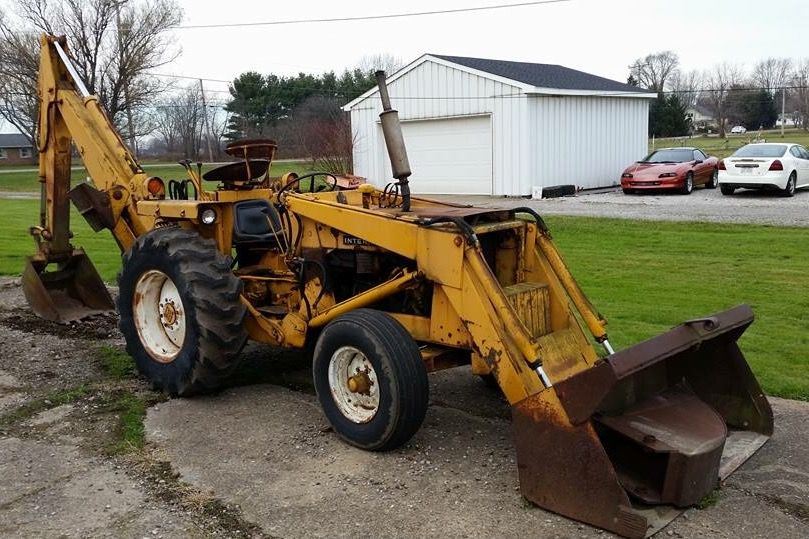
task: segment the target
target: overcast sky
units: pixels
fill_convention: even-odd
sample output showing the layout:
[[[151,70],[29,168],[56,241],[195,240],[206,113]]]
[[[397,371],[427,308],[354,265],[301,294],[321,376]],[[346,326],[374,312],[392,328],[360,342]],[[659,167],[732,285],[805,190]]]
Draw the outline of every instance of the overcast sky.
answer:
[[[591,0],[572,0],[562,3],[477,12],[366,21],[315,23],[274,26],[207,29],[180,29],[173,31],[182,52],[176,62],[159,70],[165,73],[228,80],[247,70],[283,74],[342,69],[356,65],[364,55],[390,53],[406,63],[426,52],[533,62],[559,64],[624,82],[630,62],[650,52],[669,49],[679,54],[683,69],[705,69],[718,62],[729,61],[750,67],[757,59],[770,56],[809,57],[809,42],[805,36],[809,23],[809,1],[805,0]],[[411,0],[399,3],[359,0],[343,2],[308,0],[276,2],[244,0],[178,0],[184,10],[184,25],[196,25],[375,15],[514,3],[520,0]],[[205,82],[213,100],[226,100],[227,83]]]

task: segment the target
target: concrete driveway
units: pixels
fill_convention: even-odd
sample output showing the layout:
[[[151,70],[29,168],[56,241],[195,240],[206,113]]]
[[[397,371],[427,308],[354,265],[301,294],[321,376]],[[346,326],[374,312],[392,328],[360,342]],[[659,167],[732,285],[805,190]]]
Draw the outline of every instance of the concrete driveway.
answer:
[[[234,387],[215,397],[169,401],[149,411],[146,423],[148,440],[194,488],[213,491],[227,503],[239,505],[245,517],[271,535],[282,537],[591,537],[610,534],[539,509],[524,500],[519,493],[508,407],[498,394],[462,369],[431,374],[431,405],[424,426],[407,447],[388,453],[368,453],[346,445],[329,429],[312,394],[272,385]],[[715,504],[703,510],[692,509],[660,533],[665,536],[725,538],[762,537],[809,537],[809,403],[773,399],[778,430],[774,438],[724,485]],[[289,374],[290,379],[306,380],[304,370]],[[247,354],[262,355],[261,348],[255,347]]]

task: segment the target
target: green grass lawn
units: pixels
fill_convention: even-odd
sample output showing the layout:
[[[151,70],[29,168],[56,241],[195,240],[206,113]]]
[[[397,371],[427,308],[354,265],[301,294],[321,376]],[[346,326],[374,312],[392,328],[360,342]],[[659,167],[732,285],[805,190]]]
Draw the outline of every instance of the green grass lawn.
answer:
[[[617,348],[623,348],[660,333],[688,319],[710,314],[744,302],[753,306],[757,319],[741,340],[741,346],[766,391],[772,395],[809,400],[809,334],[806,330],[809,307],[809,252],[806,248],[807,229],[757,226],[619,220],[549,216],[547,221],[574,274],[593,301],[608,319],[611,342]],[[26,233],[27,227],[36,221],[38,203],[34,200],[0,200],[0,274],[20,274],[24,256],[33,252],[33,243]],[[120,265],[120,255],[108,232],[95,234],[74,214],[74,243],[85,248],[104,279],[113,282]]]
[[[758,136],[760,132],[751,130],[741,136],[728,133],[726,139],[721,139],[717,136],[696,136],[692,138],[682,137],[649,139],[649,149],[656,148],[688,146],[698,147],[710,155],[726,158],[739,148],[749,143]],[[787,128],[783,139],[780,135],[780,129],[761,131],[761,137],[767,142],[781,142],[796,143],[809,147],[809,132],[802,129]]]
[[[31,167],[25,168],[18,172],[17,167],[9,167],[4,169],[0,166],[0,192],[39,192],[40,186],[37,172],[31,172]],[[149,175],[161,177],[167,182],[172,179],[186,179],[187,175],[183,167],[178,164],[143,164],[144,171]],[[287,162],[273,162],[271,169],[271,175],[278,176],[290,171],[294,171],[300,174],[308,171],[311,167],[310,163],[293,161]],[[77,168],[72,171],[71,178],[74,185],[85,180],[87,175],[85,168]],[[216,182],[205,182],[207,190],[216,188]],[[210,165],[203,165],[203,174],[214,167]]]

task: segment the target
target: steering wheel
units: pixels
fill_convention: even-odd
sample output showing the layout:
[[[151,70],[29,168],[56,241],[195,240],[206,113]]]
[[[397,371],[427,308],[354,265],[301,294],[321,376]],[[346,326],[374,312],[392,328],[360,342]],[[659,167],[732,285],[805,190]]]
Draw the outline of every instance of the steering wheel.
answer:
[[[328,172],[312,172],[292,179],[278,191],[277,196],[279,203],[283,203],[284,199],[284,195],[294,187],[296,187],[295,192],[301,193],[304,192],[297,188],[302,180],[311,178],[308,193],[323,192],[333,192],[337,187],[338,178],[333,174]],[[316,187],[315,177],[324,176],[328,177],[332,180],[328,185]]]

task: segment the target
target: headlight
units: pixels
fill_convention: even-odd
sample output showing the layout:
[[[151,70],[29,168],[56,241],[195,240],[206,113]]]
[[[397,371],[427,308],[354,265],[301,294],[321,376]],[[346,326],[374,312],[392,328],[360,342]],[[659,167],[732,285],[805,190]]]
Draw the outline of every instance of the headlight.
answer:
[[[621,177],[624,178],[633,178],[633,174],[631,173],[625,173],[627,172],[623,173]]]
[[[659,178],[665,178],[676,177],[677,175],[676,173],[672,172],[666,172],[668,173],[663,173],[659,175]]]
[[[210,208],[206,208],[201,212],[200,216],[200,220],[203,224],[208,225],[213,224],[216,220],[216,213],[214,209]]]

